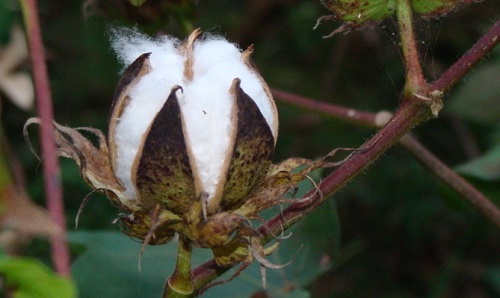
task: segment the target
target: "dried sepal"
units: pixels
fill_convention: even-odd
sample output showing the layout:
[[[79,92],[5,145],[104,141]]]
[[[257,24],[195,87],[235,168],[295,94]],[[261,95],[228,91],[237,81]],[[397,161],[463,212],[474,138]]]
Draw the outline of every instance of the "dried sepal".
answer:
[[[109,157],[109,150],[104,135],[98,130],[89,127],[75,128],[75,129],[63,126],[53,122],[55,140],[58,146],[57,151],[59,155],[65,157],[73,159],[79,165],[82,176],[88,184],[95,189],[106,193],[112,201],[119,203],[118,196],[124,191],[123,186],[119,183],[114,174]],[[28,127],[33,124],[41,124],[40,118],[29,118],[23,129],[25,138],[29,141]],[[99,146],[95,147],[92,142],[82,135],[80,131],[88,132],[94,135],[98,138]],[[135,209],[136,205],[124,206],[123,209]]]

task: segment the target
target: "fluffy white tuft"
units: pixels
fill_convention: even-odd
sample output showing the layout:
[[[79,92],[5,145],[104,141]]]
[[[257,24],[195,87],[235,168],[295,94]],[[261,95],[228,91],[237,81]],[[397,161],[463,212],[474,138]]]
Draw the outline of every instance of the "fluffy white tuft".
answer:
[[[131,180],[132,165],[146,130],[168,97],[173,86],[180,85],[185,91],[177,93],[186,126],[188,142],[191,146],[204,191],[209,194],[208,201],[212,198],[220,180],[223,163],[229,149],[230,139],[230,117],[233,101],[229,92],[233,79],[237,78],[241,79],[241,87],[257,104],[269,125],[273,127],[275,122],[271,100],[266,94],[258,76],[241,61],[241,52],[236,46],[222,38],[212,36],[195,42],[194,51],[193,79],[188,83],[183,76],[185,59],[177,49],[181,41],[168,37],[154,39],[141,34],[136,30],[121,29],[113,31],[112,45],[122,63],[127,66],[143,53],[151,52],[150,59],[152,70],[148,75],[144,76],[130,92],[131,102],[126,108],[116,127],[117,161],[117,176],[124,185],[130,198],[137,198],[136,190]],[[273,131],[275,138],[277,132]]]

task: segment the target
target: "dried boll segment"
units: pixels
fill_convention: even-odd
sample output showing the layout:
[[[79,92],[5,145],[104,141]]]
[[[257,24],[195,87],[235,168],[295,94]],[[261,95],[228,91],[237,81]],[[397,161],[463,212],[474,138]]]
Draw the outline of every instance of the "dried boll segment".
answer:
[[[130,100],[129,91],[146,74],[150,72],[151,68],[149,61],[150,53],[146,53],[139,56],[124,72],[116,87],[113,101],[111,107],[109,119],[108,139],[108,143],[110,154],[110,158],[114,173],[120,173],[120,177],[116,177],[124,184],[128,185],[128,191],[121,196],[121,201],[127,201],[135,199],[135,195],[130,191],[131,179],[124,182],[123,176],[132,177],[129,175],[123,175],[124,172],[123,167],[127,167],[133,163],[134,159],[134,150],[128,154],[131,155],[130,160],[124,163],[121,163],[121,169],[117,164],[117,156],[119,153],[124,156],[123,147],[117,148],[116,133],[117,135],[116,129],[118,121],[121,118],[125,108],[129,104]],[[127,141],[139,143],[138,136],[135,138],[131,138]]]
[[[139,149],[137,157],[132,169],[133,176],[131,180],[135,183],[143,205],[148,209],[154,207],[159,201],[166,209],[178,214],[185,213],[196,198],[192,172],[184,135],[183,120],[176,94],[181,88],[175,85],[169,97],[149,128],[143,143]]]
[[[267,124],[262,114],[255,103],[243,90],[240,86],[240,79],[235,79],[231,88],[231,93],[235,99],[236,111],[235,115],[237,119],[236,124],[236,134],[234,138],[234,145],[230,159],[230,164],[227,170],[227,176],[220,206],[223,210],[231,210],[238,206],[256,185],[260,181],[264,178],[271,164],[271,158],[274,147],[274,139],[270,128]]]
[[[175,213],[184,213],[194,200],[203,200],[205,215],[237,206],[258,182],[265,176],[276,141],[278,125],[276,108],[269,89],[254,67],[250,59],[251,49],[241,53],[236,46],[219,37],[200,38],[201,31],[195,30],[183,44],[170,38],[151,39],[133,31],[115,39],[125,38],[127,43],[115,40],[114,44],[119,56],[126,62],[130,61],[130,53],[136,54],[139,50],[148,52],[139,56],[126,70],[117,88],[110,121],[109,143],[116,175],[126,190],[122,198],[124,204],[133,203],[128,201],[139,201],[145,208],[152,208],[157,202]],[[174,92],[182,87],[183,92]]]

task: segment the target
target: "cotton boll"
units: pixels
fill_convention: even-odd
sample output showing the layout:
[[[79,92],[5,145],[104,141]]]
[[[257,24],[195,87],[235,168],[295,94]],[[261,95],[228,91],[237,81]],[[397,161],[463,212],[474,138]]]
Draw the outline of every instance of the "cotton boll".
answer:
[[[145,53],[149,53],[150,72],[142,76],[129,92],[130,101],[124,109],[115,127],[116,155],[115,169],[117,178],[125,187],[127,196],[131,199],[140,198],[132,179],[132,168],[137,159],[137,154],[145,138],[145,134],[157,114],[165,103],[173,87],[177,85],[183,87],[183,92],[177,92],[184,128],[184,135],[190,156],[190,163],[195,181],[199,182],[203,192],[208,193],[208,202],[219,195],[226,177],[226,167],[230,165],[228,159],[232,154],[232,141],[235,136],[233,108],[235,103],[234,95],[230,91],[233,81],[238,78],[242,89],[257,105],[276,139],[277,120],[272,100],[266,92],[266,85],[255,70],[246,64],[240,50],[233,44],[220,37],[206,37],[202,40],[188,41],[181,45],[178,40],[166,36],[155,39],[141,34],[136,30],[113,30],[112,45],[121,61],[127,65],[131,64],[136,58]],[[193,67],[187,72],[193,74],[186,77],[186,67]],[[186,63],[188,59],[193,59],[193,64]]]

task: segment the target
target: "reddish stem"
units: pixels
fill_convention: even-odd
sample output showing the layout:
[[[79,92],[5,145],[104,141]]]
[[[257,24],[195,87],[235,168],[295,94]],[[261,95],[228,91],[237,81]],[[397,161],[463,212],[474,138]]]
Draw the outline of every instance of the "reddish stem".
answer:
[[[464,198],[465,198],[498,228],[500,228],[500,210],[487,198],[480,192],[446,165],[429,151],[419,142],[414,138],[409,135],[405,135],[400,139],[400,143],[410,152],[426,167],[434,174]]]
[[[472,185],[447,166],[427,149],[415,138],[408,134],[399,139],[400,143],[407,150],[422,164],[441,180],[458,193],[462,197],[467,200],[487,218],[500,229],[500,210],[494,204]],[[325,113],[336,118],[345,120],[346,111],[351,110],[346,108],[329,104],[324,102],[320,102],[307,98],[285,92],[272,89],[273,93],[277,100],[309,109],[316,112]],[[377,119],[377,115],[381,115],[382,111],[377,114],[366,112],[361,112],[357,111],[353,114],[364,116],[361,118],[349,118],[346,120],[354,122],[360,125],[365,125],[373,127],[379,127],[381,123]]]
[[[303,197],[311,197],[311,200],[301,201],[292,204],[279,214],[266,222],[259,230],[262,235],[263,242],[267,242],[273,238],[273,235],[279,234],[284,229],[286,229],[294,224],[320,205],[326,198],[345,186],[352,178],[365,169],[373,162],[388,148],[398,141],[400,137],[419,123],[428,117],[428,112],[426,107],[422,105],[418,99],[407,98],[386,126],[384,127],[362,147],[367,149],[359,151],[324,179],[318,186],[320,192],[313,189]]]
[[[500,19],[489,29],[487,33],[478,40],[461,58],[444,72],[439,79],[433,82],[430,87],[430,91],[438,90],[444,92],[448,91],[473,67],[482,59],[484,59],[485,55],[500,42]]]
[[[309,109],[315,111],[331,115],[335,115],[336,118],[349,122],[350,122],[365,126],[372,126],[375,121],[375,114],[369,112],[365,112],[354,109],[331,104],[324,102],[312,100],[299,95],[294,94],[279,90],[279,89],[272,88],[273,95],[281,101],[297,106]]]
[[[52,129],[53,116],[51,91],[49,83],[45,59],[45,53],[42,40],[36,0],[22,0],[26,28],[28,35],[28,40],[33,68],[33,74],[37,99],[37,111],[42,121],[40,134],[43,163],[44,183],[47,207],[50,215],[63,232],[50,238],[52,255],[52,259],[56,272],[65,276],[70,276],[70,267],[68,247],[65,238],[66,225],[64,213],[64,208],[61,183],[60,179],[59,162],[56,153],[56,147]]]
[[[368,150],[358,152],[323,180],[318,186],[321,191],[312,190],[304,196],[311,199],[290,205],[278,215],[270,219],[259,228],[262,243],[267,243],[277,234],[291,226],[320,205],[325,198],[344,186],[347,182],[364,169],[389,147],[399,140],[405,133],[411,130],[414,126],[427,119],[429,111],[424,102],[413,94],[421,91],[448,90],[453,85],[482,57],[498,43],[499,22],[497,22],[490,31],[473,46],[469,52],[447,71],[432,86],[428,86],[421,75],[418,59],[418,53],[408,52],[404,53],[408,74],[413,76],[406,84],[402,106],[397,111],[388,124],[363,146]],[[205,285],[230,269],[217,266],[212,259],[193,270],[193,276],[196,290]],[[323,113],[327,109],[340,118],[356,121],[358,119],[351,117],[346,117],[348,109],[339,107],[333,108],[317,102],[313,103],[304,98],[297,96],[290,96],[278,90],[274,90],[274,95],[287,97],[287,102],[304,106],[310,109],[319,108]],[[491,213],[487,217],[498,225],[498,209],[485,198],[471,202],[484,213]],[[403,0],[398,3],[400,5],[398,15],[402,32],[412,27],[403,28],[411,21],[411,15],[406,11],[409,2]],[[451,186],[469,196],[477,195],[477,191],[472,186],[464,188],[465,181],[454,180]],[[376,119],[367,113],[359,121],[365,125],[370,125],[370,119]],[[435,162],[430,158],[420,156],[422,162]],[[402,40],[403,43],[411,44],[413,39]],[[407,147],[415,144],[406,142]],[[457,177],[447,176],[452,180]],[[378,126],[375,120],[371,123]],[[466,66],[459,66],[463,62]],[[438,169],[433,169],[439,174]],[[440,177],[446,182],[446,178]]]
[[[409,0],[396,0],[397,6],[396,11],[401,43],[401,47],[404,59],[406,70],[406,81],[404,93],[410,95],[424,91],[426,91],[421,89],[427,86],[424,78],[420,62],[418,49],[413,28],[412,8]]]

